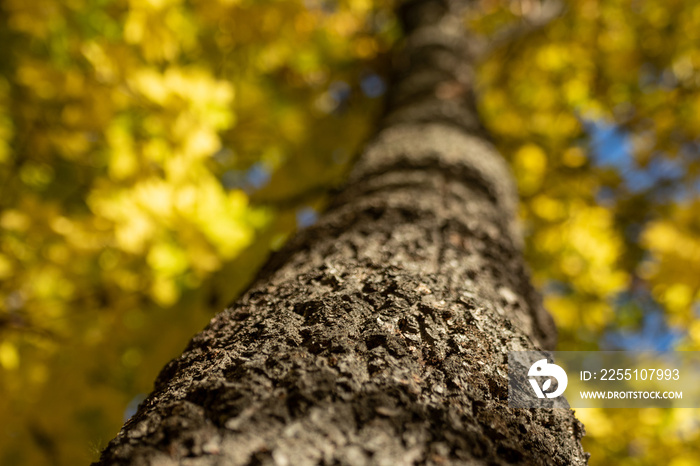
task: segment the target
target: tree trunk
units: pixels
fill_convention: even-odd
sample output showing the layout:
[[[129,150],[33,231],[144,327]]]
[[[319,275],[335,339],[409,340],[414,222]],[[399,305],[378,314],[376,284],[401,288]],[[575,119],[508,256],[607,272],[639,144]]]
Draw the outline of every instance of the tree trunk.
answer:
[[[318,223],[300,233],[268,263],[250,290],[234,305],[212,319],[207,329],[195,336],[183,354],[163,369],[152,393],[104,451],[99,464],[168,465],[312,465],[507,464],[570,465],[588,462],[579,441],[585,430],[569,410],[514,410],[507,406],[507,351],[554,347],[555,329],[525,271],[515,219],[516,193],[506,165],[482,133],[474,106],[469,42],[453,1],[420,0],[403,4],[400,14],[408,38],[396,60],[396,75],[382,128],[367,146],[344,189]]]

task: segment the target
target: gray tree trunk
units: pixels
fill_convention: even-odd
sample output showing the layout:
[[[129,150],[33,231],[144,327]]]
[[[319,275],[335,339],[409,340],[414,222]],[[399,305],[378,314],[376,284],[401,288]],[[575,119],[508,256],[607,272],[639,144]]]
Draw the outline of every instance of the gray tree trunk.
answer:
[[[206,329],[194,337],[183,354],[163,369],[152,393],[103,452],[99,464],[164,465],[323,465],[502,464],[576,465],[588,462],[579,441],[585,432],[570,410],[514,410],[507,406],[507,351],[554,347],[555,327],[530,283],[520,250],[520,238],[515,223],[516,192],[505,163],[482,133],[474,107],[469,43],[452,1],[419,0],[402,5],[400,14],[408,37],[396,61],[396,75],[382,128],[364,150],[345,188],[318,223],[303,231],[269,262],[250,290],[230,308],[213,318]]]

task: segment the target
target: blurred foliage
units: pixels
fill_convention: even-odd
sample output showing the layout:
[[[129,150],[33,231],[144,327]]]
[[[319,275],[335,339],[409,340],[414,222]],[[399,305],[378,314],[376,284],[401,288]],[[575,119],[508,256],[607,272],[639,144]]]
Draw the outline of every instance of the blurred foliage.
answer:
[[[92,460],[151,386],[159,367],[180,352],[186,341],[243,288],[269,253],[297,228],[312,222],[328,188],[339,182],[359,144],[370,133],[384,90],[385,54],[399,36],[389,0],[33,0],[0,0],[0,239],[0,419],[0,465],[79,464]],[[700,349],[700,6],[689,0],[545,0],[475,0],[464,22],[492,47],[479,68],[480,113],[518,178],[529,263],[561,330],[560,349]],[[693,464],[700,455],[700,415],[697,410],[589,410],[578,410],[590,433],[584,441],[594,464]],[[550,21],[537,21],[553,8],[562,10]]]

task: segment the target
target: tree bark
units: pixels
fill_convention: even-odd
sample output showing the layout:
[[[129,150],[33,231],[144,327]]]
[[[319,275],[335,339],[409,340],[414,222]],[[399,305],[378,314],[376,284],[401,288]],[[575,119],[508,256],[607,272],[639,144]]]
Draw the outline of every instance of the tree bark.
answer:
[[[570,410],[514,410],[507,406],[507,351],[553,348],[556,328],[530,283],[520,250],[520,238],[515,220],[516,190],[505,163],[485,137],[476,113],[472,91],[472,58],[457,2],[424,0],[403,3],[400,12],[407,38],[397,58],[386,115],[376,137],[367,145],[345,187],[318,223],[300,233],[272,258],[247,293],[194,337],[183,354],[163,368],[152,393],[104,451],[98,464],[165,465],[316,465],[505,464],[576,465],[588,462],[579,441],[585,432]]]

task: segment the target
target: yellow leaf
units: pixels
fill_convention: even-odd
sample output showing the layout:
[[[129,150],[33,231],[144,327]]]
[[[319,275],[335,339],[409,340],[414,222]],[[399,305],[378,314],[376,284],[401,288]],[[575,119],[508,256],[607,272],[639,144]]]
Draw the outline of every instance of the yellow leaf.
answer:
[[[151,248],[147,257],[148,263],[157,271],[165,275],[173,276],[184,272],[188,267],[188,260],[181,248],[171,244],[163,243],[158,243]]]
[[[3,341],[5,342],[0,343],[0,365],[5,369],[10,370],[14,370],[18,368],[19,364],[19,354],[16,347],[8,341]]]
[[[25,214],[16,210],[5,210],[0,218],[0,226],[5,229],[9,230],[22,231],[26,231],[31,223],[29,217]]]
[[[157,304],[163,307],[168,307],[174,304],[179,297],[179,290],[172,280],[164,278],[157,278],[151,286],[150,292],[151,296]]]
[[[531,204],[533,212],[541,218],[551,221],[563,218],[566,214],[566,210],[564,204],[560,201],[544,195],[539,195],[533,199]]]
[[[586,160],[585,154],[581,148],[577,147],[569,147],[563,154],[562,160],[564,164],[569,167],[576,168],[581,166],[585,164]]]
[[[522,193],[526,195],[534,193],[540,188],[547,165],[547,158],[543,150],[538,146],[534,144],[526,144],[519,149],[515,154],[514,167],[516,177],[518,181],[518,185]]]
[[[672,312],[677,312],[685,309],[691,304],[693,293],[689,286],[681,283],[675,283],[668,287],[663,294],[664,298],[664,302]]]
[[[4,255],[0,253],[0,280],[9,279],[12,275],[13,271],[12,262]]]

